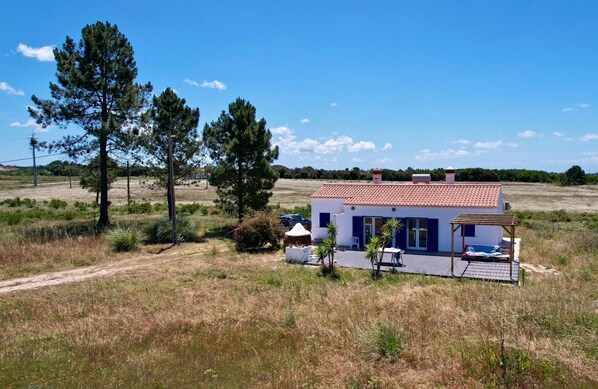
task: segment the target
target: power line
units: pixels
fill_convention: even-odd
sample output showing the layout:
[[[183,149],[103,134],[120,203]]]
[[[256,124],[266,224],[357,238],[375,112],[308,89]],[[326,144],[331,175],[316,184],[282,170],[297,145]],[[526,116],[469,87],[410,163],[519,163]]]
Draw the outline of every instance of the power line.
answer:
[[[29,158],[25,158],[17,159],[12,160],[0,161],[0,164],[12,162],[15,162],[29,160],[33,159],[30,156]],[[39,156],[35,157],[38,159],[41,158],[45,158],[53,156],[68,154],[66,152],[62,152],[62,153],[49,154],[44,156]]]

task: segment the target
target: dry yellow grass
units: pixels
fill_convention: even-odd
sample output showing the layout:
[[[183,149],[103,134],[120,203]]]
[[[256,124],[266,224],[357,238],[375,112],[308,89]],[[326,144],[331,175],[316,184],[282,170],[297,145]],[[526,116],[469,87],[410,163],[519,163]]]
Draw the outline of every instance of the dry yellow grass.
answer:
[[[505,200],[511,203],[514,210],[544,210],[565,209],[572,212],[598,212],[598,185],[588,185],[576,187],[562,187],[550,184],[510,183],[502,183]],[[57,183],[41,183],[37,189],[27,188],[0,190],[0,200],[17,197],[24,198],[31,198],[40,201],[58,198],[69,202],[80,201],[88,202],[95,201],[95,195],[75,185],[70,189],[67,181]],[[323,184],[329,181],[315,180],[298,180],[280,179],[276,183],[270,203],[274,205],[279,204],[284,208],[291,208],[308,204],[311,195]],[[205,180],[194,184],[177,186],[177,201],[184,202],[196,202],[206,205],[214,205],[213,201],[216,197],[215,188],[211,187],[205,188]],[[144,199],[154,202],[164,202],[166,198],[162,190],[150,190],[152,181],[136,178],[132,178],[131,183],[131,190],[132,198],[137,201]],[[114,184],[110,194],[110,199],[113,204],[126,204],[126,179],[120,179]]]
[[[0,386],[25,386],[41,384],[64,387],[76,386],[131,387],[383,387],[475,387],[501,384],[499,363],[501,334],[505,337],[511,386],[590,386],[598,384],[596,352],[595,272],[584,273],[583,268],[595,265],[595,258],[585,255],[561,268],[565,276],[553,277],[529,275],[525,289],[490,283],[453,280],[420,276],[388,275],[380,282],[372,282],[366,271],[342,269],[343,278],[337,282],[317,277],[315,268],[284,263],[281,254],[237,254],[229,242],[211,239],[202,244],[187,244],[140,260],[153,265],[90,281],[0,296]],[[389,324],[402,334],[402,348],[396,361],[380,355],[370,346],[380,322]]]
[[[391,274],[374,283],[365,271],[342,269],[340,282],[318,277],[314,268],[284,263],[281,253],[250,254],[236,253],[230,241],[215,239],[162,251],[162,247],[146,247],[136,254],[111,254],[103,237],[78,238],[66,237],[50,243],[23,242],[11,246],[11,239],[1,240],[3,278],[8,278],[13,271],[40,272],[50,263],[52,271],[95,263],[128,266],[127,271],[78,282],[0,295],[0,387],[27,387],[40,384],[55,387],[354,387],[495,387],[504,385],[500,369],[500,338],[505,338],[508,387],[598,387],[598,322],[596,293],[598,254],[596,229],[589,227],[589,220],[554,221],[534,215],[518,228],[522,261],[556,270],[556,274],[528,272],[524,288],[491,283]],[[504,192],[515,208],[563,209],[540,195],[591,198],[595,188],[548,188],[532,185],[528,188],[505,185]],[[279,180],[272,202],[283,206],[304,205],[321,182]],[[380,350],[379,339],[397,343],[397,357],[390,357]],[[193,197],[197,188],[188,188],[188,201],[211,201],[208,190],[203,200]],[[381,323],[399,335],[395,338],[380,331]],[[49,190],[35,194],[63,198]],[[9,197],[33,197],[13,192]]]

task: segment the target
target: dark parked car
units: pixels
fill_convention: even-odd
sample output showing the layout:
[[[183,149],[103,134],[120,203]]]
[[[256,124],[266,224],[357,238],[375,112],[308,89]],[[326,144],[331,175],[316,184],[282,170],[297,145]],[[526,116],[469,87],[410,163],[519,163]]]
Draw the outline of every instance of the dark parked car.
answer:
[[[280,224],[285,227],[289,229],[293,227],[298,223],[302,224],[307,230],[311,230],[311,221],[299,214],[283,214],[279,216]]]

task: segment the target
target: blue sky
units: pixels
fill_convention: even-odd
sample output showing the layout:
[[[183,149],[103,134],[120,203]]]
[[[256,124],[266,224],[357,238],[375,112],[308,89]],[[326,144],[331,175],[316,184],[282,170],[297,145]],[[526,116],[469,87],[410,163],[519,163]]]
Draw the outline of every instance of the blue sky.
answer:
[[[310,165],[319,168],[408,168],[462,167],[521,168],[562,171],[577,163],[588,172],[598,172],[598,4],[594,1],[352,1],[105,1],[37,1],[7,2],[2,6],[0,44],[0,161],[29,157],[28,138],[34,130],[40,140],[55,140],[70,131],[53,127],[43,131],[30,122],[26,109],[32,95],[49,98],[48,82],[55,81],[56,66],[48,46],[61,47],[67,35],[79,40],[82,27],[100,20],[117,24],[133,45],[139,70],[138,82],[152,82],[156,94],[170,86],[201,112],[200,126],[217,118],[237,96],[250,100],[273,133],[273,141],[282,148],[278,162],[290,167]]]

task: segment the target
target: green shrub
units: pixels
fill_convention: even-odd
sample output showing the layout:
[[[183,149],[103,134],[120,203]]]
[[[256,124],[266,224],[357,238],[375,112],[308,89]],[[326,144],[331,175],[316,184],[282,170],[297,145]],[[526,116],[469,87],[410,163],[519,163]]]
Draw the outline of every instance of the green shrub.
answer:
[[[389,358],[393,361],[397,359],[402,351],[404,346],[404,339],[401,331],[395,327],[392,323],[384,321],[380,321],[375,323],[370,331],[368,342],[370,350],[379,356]]]
[[[49,208],[60,209],[66,208],[67,204],[67,202],[62,200],[53,198],[48,203]]]
[[[283,232],[279,228],[279,223],[277,218],[272,215],[262,212],[258,212],[251,219],[247,219],[236,228],[233,235],[237,251],[243,251],[267,248],[278,249],[280,246],[280,242],[283,236]]]
[[[152,204],[148,201],[139,202],[132,201],[127,207],[127,212],[130,214],[134,214],[151,213],[152,211]]]
[[[131,251],[136,250],[140,244],[144,239],[143,233],[138,229],[133,227],[123,228],[119,227],[108,232],[107,238],[113,249],[120,252]]]
[[[29,208],[33,208],[37,204],[36,200],[28,198],[21,199],[20,197],[15,197],[17,198],[10,199],[6,199],[0,202],[0,205],[4,205],[10,207],[19,207],[23,206]]]
[[[168,218],[164,218],[153,223],[148,230],[148,243],[170,243],[173,239],[172,223]],[[177,216],[177,242],[193,242],[199,240],[198,231],[198,226],[196,222],[188,218]]]
[[[177,208],[177,213],[186,214],[192,215],[200,211],[203,207],[199,204],[194,202],[195,203],[190,203],[178,205]]]
[[[25,218],[22,212],[20,210],[15,212],[10,212],[0,211],[0,223],[8,225],[17,225],[21,223]]]
[[[89,204],[85,202],[75,201],[75,203],[73,205],[76,210],[80,212],[85,212],[88,210]]]

